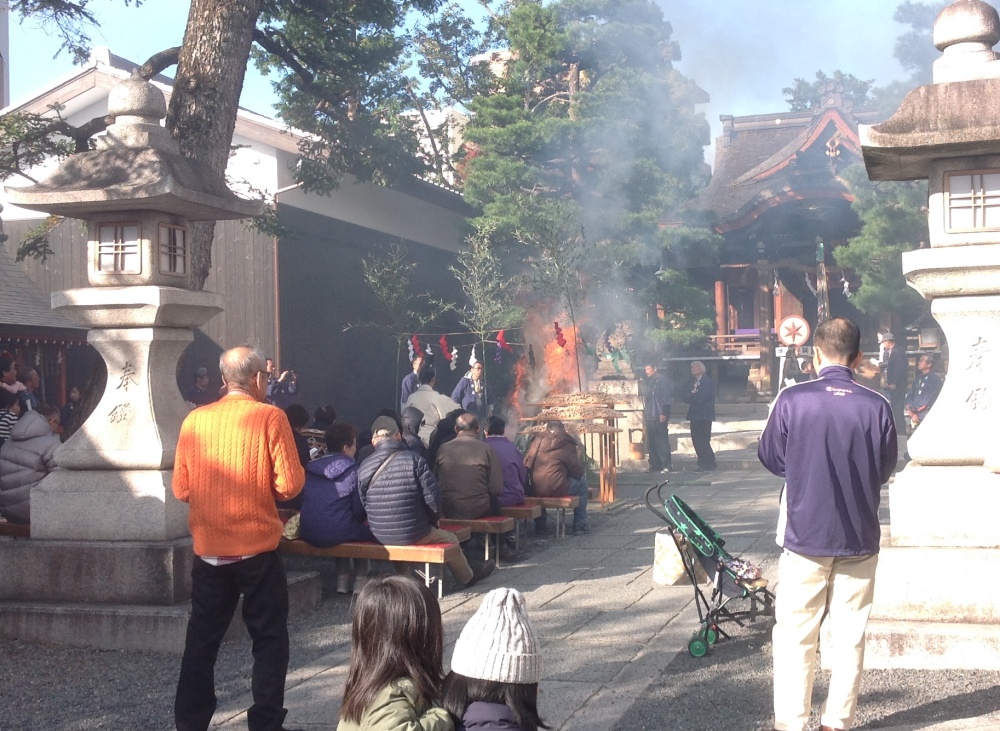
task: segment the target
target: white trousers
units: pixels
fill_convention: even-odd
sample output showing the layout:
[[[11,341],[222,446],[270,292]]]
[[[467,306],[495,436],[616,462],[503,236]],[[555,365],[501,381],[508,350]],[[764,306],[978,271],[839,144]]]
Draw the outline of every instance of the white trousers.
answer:
[[[877,555],[857,557],[809,557],[785,550],[779,561],[779,577],[775,609],[776,623],[772,634],[775,731],[805,731],[811,708],[811,699],[821,623],[825,620],[829,623],[829,646],[824,645],[826,665],[832,669],[827,699],[821,710],[821,724],[834,729],[849,729],[854,719],[863,666],[866,628],[872,604]]]

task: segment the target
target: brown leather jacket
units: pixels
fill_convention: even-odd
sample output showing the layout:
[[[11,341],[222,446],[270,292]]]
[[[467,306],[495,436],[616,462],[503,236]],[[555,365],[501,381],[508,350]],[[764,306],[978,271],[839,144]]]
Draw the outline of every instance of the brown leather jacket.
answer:
[[[546,432],[540,436],[535,438],[529,446],[524,461],[531,477],[533,496],[542,497],[564,496],[569,492],[570,478],[580,478],[584,476],[584,468],[580,455],[578,444],[570,435]]]

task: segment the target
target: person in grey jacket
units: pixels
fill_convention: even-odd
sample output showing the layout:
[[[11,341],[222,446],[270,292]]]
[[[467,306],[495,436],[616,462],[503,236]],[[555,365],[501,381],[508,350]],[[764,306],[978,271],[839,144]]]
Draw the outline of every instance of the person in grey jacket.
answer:
[[[59,427],[59,410],[49,405],[41,405],[36,410],[26,411],[12,428],[10,437],[0,449],[0,514],[12,523],[30,524],[30,492],[55,467],[54,452],[61,443],[58,433]]]
[[[374,451],[358,467],[358,488],[368,519],[369,527],[378,541],[385,545],[416,545],[460,542],[454,534],[437,527],[442,508],[441,490],[436,478],[425,460],[407,448],[397,428],[378,428],[373,435]],[[458,585],[465,589],[493,572],[496,563],[488,561],[474,572],[460,550],[448,563]]]

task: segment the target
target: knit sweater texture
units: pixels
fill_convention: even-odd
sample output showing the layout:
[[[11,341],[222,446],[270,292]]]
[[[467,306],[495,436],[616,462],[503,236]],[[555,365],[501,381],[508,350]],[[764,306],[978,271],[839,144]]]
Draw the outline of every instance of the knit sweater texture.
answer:
[[[190,503],[189,526],[194,544],[194,553],[199,556],[244,556],[275,550],[280,540],[283,528],[274,500],[293,498],[302,488],[306,476],[298,458],[291,428],[285,413],[274,406],[256,401],[247,394],[233,391],[218,402],[193,410],[184,420],[177,446],[172,485],[174,494],[179,500]]]

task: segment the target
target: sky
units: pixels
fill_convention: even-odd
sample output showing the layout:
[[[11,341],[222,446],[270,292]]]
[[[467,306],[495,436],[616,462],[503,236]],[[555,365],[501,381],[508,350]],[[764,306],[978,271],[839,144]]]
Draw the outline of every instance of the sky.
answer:
[[[746,115],[787,111],[781,90],[799,77],[811,80],[818,69],[831,74],[836,69],[882,85],[906,76],[891,55],[895,39],[905,29],[891,19],[898,0],[770,0],[761,3],[744,0],[657,0],[674,29],[673,39],[680,44],[682,58],[677,67],[711,95],[711,102],[703,107],[712,128],[712,140],[721,132],[720,115]],[[140,8],[125,7],[124,0],[92,0],[91,6],[102,26],[91,34],[95,45],[105,45],[118,55],[141,62],[155,52],[181,43],[189,3],[184,0],[144,0]],[[54,59],[59,43],[32,21],[20,24],[17,16],[11,17],[11,103],[15,103],[33,90],[73,70],[72,59],[64,52]],[[272,98],[269,81],[249,69],[241,104],[254,111],[270,115]]]

